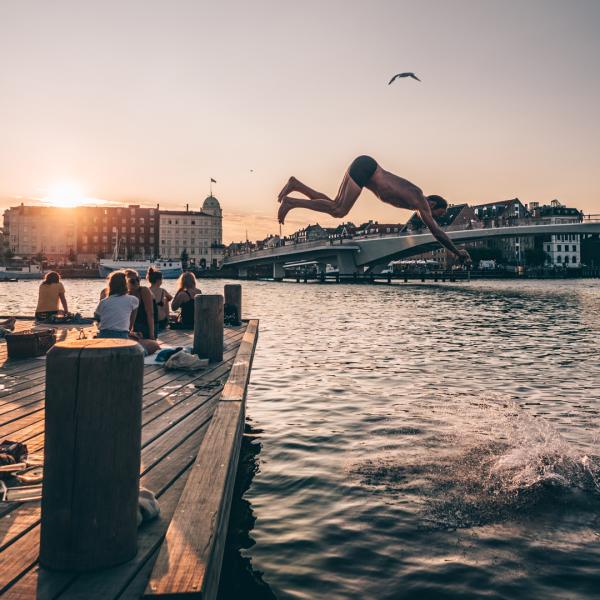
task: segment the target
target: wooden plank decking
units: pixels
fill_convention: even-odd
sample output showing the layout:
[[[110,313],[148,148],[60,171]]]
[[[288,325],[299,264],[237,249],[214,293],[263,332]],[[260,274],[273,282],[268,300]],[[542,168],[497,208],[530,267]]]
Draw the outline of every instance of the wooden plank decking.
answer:
[[[84,574],[50,572],[38,567],[40,520],[40,502],[12,503],[0,501],[0,597],[21,599],[78,598],[138,598],[143,594],[162,542],[179,502],[194,464],[200,462],[205,465],[220,464],[227,459],[228,471],[225,478],[227,486],[233,486],[237,456],[219,456],[220,446],[211,442],[206,449],[201,444],[209,429],[215,409],[234,397],[238,398],[238,426],[234,435],[238,454],[243,425],[244,401],[258,330],[258,321],[251,321],[236,328],[226,328],[223,360],[193,374],[164,370],[162,366],[145,366],[142,427],[141,485],[152,490],[158,497],[161,510],[161,518],[141,526],[138,535],[138,553],[134,559],[118,567]],[[26,443],[30,453],[42,453],[44,441],[44,412],[45,360],[8,361],[4,341],[0,345],[0,441],[8,439]],[[161,340],[172,345],[192,345],[193,332],[170,331],[161,335]],[[94,327],[64,327],[59,327],[59,339],[77,338],[82,330],[88,337],[93,335]],[[226,529],[231,493],[220,496],[225,520],[218,521],[217,527]],[[194,490],[196,496],[205,492],[211,497],[212,491],[194,474],[194,483],[187,491]],[[222,549],[216,546],[213,553],[219,565],[210,564],[208,576],[218,579]],[[31,322],[17,321],[17,330],[31,327]],[[216,421],[214,431],[206,441],[219,436]],[[195,536],[194,522],[185,523]],[[218,531],[216,537],[224,539],[224,532]],[[200,559],[205,569],[207,556]],[[222,399],[223,387],[228,387]],[[207,558],[214,563],[213,555]]]

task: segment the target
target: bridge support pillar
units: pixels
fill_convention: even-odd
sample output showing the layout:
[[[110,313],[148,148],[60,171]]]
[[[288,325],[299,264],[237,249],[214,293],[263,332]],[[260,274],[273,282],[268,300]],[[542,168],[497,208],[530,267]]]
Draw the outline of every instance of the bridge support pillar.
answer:
[[[354,257],[351,253],[344,252],[337,255],[337,262],[338,270],[340,275],[351,275],[355,274],[357,270],[355,262]]]
[[[285,274],[283,264],[279,263],[273,263],[273,279],[276,281],[282,281],[283,279]]]
[[[248,269],[245,267],[238,267],[238,277],[241,279],[247,279],[248,277]]]

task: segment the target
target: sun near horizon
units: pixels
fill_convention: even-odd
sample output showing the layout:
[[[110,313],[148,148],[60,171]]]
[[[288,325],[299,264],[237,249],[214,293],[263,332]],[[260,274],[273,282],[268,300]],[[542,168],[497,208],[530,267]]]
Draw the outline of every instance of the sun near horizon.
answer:
[[[73,208],[90,203],[93,199],[87,197],[84,192],[80,184],[74,181],[65,180],[53,184],[44,190],[45,194],[39,200],[43,205],[58,208]]]

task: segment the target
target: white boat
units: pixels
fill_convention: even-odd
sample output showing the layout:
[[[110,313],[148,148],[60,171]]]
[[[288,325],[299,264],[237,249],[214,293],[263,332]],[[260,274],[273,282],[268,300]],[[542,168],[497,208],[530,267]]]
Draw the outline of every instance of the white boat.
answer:
[[[120,239],[116,236],[112,259],[101,259],[99,262],[99,273],[101,277],[106,277],[113,271],[128,269],[132,269],[138,272],[141,278],[145,278],[149,268],[152,267],[162,272],[163,278],[168,279],[174,279],[179,277],[183,271],[181,261],[176,261],[163,259],[151,260],[127,260],[119,258],[120,252]],[[117,235],[116,228],[112,230]]]
[[[17,267],[10,267],[0,266],[0,281],[11,279],[42,279],[43,274],[40,265],[27,265],[29,266]]]
[[[163,278],[168,279],[174,279],[179,277],[183,271],[181,261],[163,260],[159,259],[154,261],[148,260],[106,260],[104,259],[99,261],[99,273],[101,277],[106,277],[112,272],[117,270],[132,269],[137,271],[143,279],[145,278],[148,270],[151,266],[156,269],[162,272]]]

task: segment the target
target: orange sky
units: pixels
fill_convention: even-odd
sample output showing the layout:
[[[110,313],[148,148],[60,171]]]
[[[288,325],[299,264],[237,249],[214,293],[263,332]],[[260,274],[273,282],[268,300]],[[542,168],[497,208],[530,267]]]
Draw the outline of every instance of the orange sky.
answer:
[[[385,167],[417,183],[427,193],[438,193],[452,202],[486,202],[518,196],[524,201],[549,202],[553,197],[589,212],[600,213],[600,104],[600,3],[591,0],[506,2],[481,1],[425,2],[328,0],[232,2],[208,3],[186,0],[169,3],[152,0],[85,2],[59,0],[49,3],[26,1],[1,4],[0,12],[0,207],[33,202],[59,181],[78,181],[86,196],[117,202],[198,208],[207,193],[210,176],[218,180],[213,190],[224,208],[224,241],[261,237],[278,231],[275,196],[291,173],[332,196],[348,163],[359,154],[371,154]],[[348,217],[352,220],[404,221],[407,214],[377,202],[367,191]],[[336,220],[302,210],[290,213],[284,234],[310,222],[333,224]],[[424,81],[402,80],[387,86],[392,73],[414,70]]]

